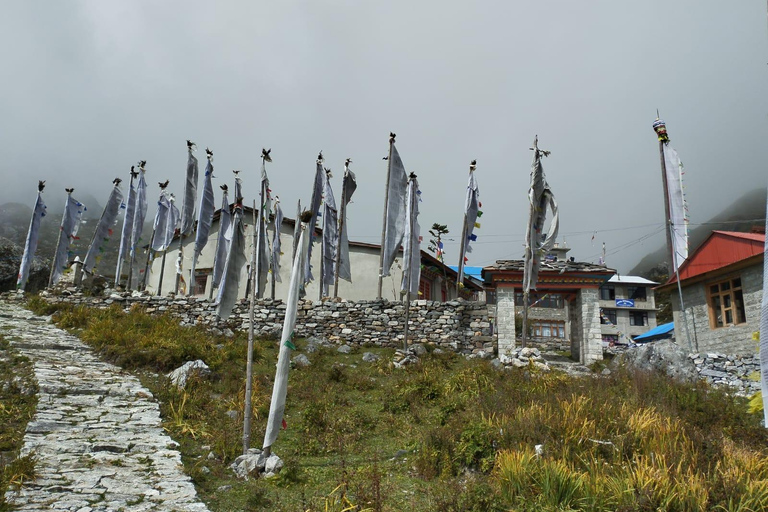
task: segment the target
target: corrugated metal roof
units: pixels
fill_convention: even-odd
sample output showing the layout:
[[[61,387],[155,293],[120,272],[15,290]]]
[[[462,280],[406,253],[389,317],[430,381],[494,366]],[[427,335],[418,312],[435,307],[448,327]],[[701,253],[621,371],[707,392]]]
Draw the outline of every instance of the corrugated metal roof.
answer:
[[[616,274],[609,279],[608,283],[623,284],[637,284],[654,285],[658,284],[658,283],[639,276],[625,276]]]
[[[689,257],[681,266],[678,273],[682,282],[700,275],[719,269],[724,268],[749,258],[763,253],[766,234],[719,231],[713,231],[710,235]],[[666,284],[671,284],[677,282],[677,275],[673,275]]]

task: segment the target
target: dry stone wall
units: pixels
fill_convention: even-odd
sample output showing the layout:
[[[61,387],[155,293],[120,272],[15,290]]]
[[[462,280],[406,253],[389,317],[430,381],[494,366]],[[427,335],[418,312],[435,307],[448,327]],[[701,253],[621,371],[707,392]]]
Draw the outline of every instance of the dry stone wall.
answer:
[[[302,300],[299,304],[295,333],[299,337],[319,336],[337,344],[363,345],[367,344],[398,348],[402,346],[404,335],[405,307],[404,303],[379,300],[350,302],[329,300],[321,301]],[[487,304],[458,299],[447,302],[419,300],[411,302],[409,316],[409,343],[424,343],[466,354],[485,352],[491,354],[496,351]],[[43,293],[43,298],[52,303],[63,302],[103,308],[118,304],[126,311],[135,306],[143,306],[150,315],[167,313],[180,318],[182,324],[190,325],[203,324],[215,329],[249,329],[249,304],[245,301],[238,302],[228,320],[220,323],[215,314],[215,307],[205,299],[140,296],[114,293],[107,297],[88,297],[78,293],[55,295]],[[286,306],[279,300],[263,299],[255,302],[254,329],[258,336],[278,336],[282,328]]]

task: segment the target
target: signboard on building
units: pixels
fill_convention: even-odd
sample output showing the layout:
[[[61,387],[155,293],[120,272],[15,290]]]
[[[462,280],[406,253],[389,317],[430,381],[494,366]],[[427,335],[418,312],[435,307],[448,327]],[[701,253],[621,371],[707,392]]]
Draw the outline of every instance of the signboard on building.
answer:
[[[635,307],[635,301],[632,299],[615,299],[616,306],[619,307]]]

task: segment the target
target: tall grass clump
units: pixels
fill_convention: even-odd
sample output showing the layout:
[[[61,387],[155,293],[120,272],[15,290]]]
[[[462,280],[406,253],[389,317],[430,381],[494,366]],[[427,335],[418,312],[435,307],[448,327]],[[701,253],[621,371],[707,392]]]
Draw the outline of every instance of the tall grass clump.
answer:
[[[37,386],[34,380],[31,361],[17,352],[4,338],[0,337],[0,511],[11,510],[5,499],[6,491],[20,487],[35,477],[35,458],[33,453],[19,458],[26,426],[35,413],[37,401]]]

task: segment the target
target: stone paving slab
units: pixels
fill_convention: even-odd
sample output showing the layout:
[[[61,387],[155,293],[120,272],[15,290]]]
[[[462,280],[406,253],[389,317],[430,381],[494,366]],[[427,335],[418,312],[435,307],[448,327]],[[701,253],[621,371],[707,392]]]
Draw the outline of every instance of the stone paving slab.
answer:
[[[178,445],[162,430],[158,404],[154,401],[151,393],[134,377],[115,366],[102,361],[80,340],[53,325],[47,318],[37,316],[18,305],[0,302],[0,332],[19,352],[32,360],[39,389],[37,412],[27,427],[21,454],[35,453],[37,478],[18,491],[9,491],[5,498],[19,511],[57,510],[82,512],[129,511],[208,511],[207,507],[198,499],[192,482],[183,471],[180,453],[175,449]]]

